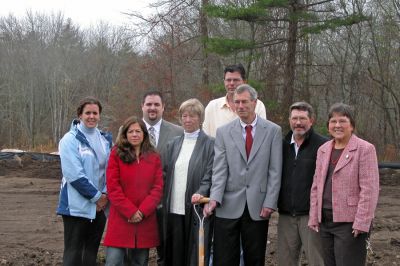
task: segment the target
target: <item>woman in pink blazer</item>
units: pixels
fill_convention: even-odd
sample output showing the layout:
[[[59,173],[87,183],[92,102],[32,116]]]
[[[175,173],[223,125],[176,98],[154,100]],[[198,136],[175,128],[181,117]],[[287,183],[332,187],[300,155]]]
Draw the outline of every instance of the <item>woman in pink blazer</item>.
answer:
[[[331,106],[328,117],[328,125],[329,133],[334,138],[320,147],[317,156],[316,168],[310,198],[310,216],[308,225],[311,229],[320,233],[322,243],[325,266],[336,265],[345,265],[358,266],[365,265],[366,257],[366,242],[378,200],[379,186],[379,176],[376,152],[373,145],[359,138],[353,133],[355,126],[352,108],[344,103],[338,103]]]

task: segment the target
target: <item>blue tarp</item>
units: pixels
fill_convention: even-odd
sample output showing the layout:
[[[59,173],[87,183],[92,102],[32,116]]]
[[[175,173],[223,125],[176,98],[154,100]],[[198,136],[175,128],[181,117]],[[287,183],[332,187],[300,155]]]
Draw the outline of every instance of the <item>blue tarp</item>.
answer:
[[[385,168],[396,169],[400,169],[400,163],[396,162],[382,162],[378,164],[379,168]]]

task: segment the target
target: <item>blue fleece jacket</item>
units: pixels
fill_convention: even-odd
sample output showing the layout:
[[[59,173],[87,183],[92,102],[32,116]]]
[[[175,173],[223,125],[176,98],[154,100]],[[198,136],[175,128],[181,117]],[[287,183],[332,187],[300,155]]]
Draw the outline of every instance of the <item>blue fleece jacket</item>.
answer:
[[[105,173],[105,169],[101,170],[99,161],[95,151],[90,145],[86,137],[77,127],[78,122],[75,119],[72,123],[70,131],[60,140],[59,146],[59,150],[61,162],[61,167],[63,176],[62,180],[57,214],[62,215],[74,216],[92,219],[96,218],[96,201],[100,198],[101,194],[106,192],[106,188],[105,175],[99,173]],[[111,135],[100,132],[101,134],[100,142],[106,152],[106,156],[108,159],[112,142]],[[104,165],[105,168],[107,164]]]

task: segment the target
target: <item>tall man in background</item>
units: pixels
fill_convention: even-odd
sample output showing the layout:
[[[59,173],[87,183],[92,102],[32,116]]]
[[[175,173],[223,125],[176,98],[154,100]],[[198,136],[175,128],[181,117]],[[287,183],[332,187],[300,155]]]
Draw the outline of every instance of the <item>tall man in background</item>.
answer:
[[[224,86],[226,91],[226,95],[222,97],[213,100],[209,102],[205,109],[205,118],[203,124],[203,129],[206,134],[215,138],[217,129],[218,128],[232,121],[238,117],[233,99],[236,88],[241,85],[246,83],[246,73],[243,66],[240,62],[239,64],[232,65],[225,67],[224,72]],[[261,101],[257,99],[255,110],[255,112],[260,118],[266,119],[266,110],[264,105]],[[241,266],[244,266],[243,257],[241,253]],[[210,261],[212,262],[212,257]]]
[[[281,187],[278,204],[279,213],[278,230],[278,266],[295,266],[299,265],[301,247],[305,252],[310,266],[324,266],[322,256],[319,234],[309,229],[307,225],[309,217],[310,199],[310,190],[312,185],[316,162],[317,150],[328,139],[314,132],[312,127],[315,118],[313,109],[311,105],[305,102],[296,102],[289,108],[289,122],[291,130],[286,136],[283,141],[283,165]]]
[[[269,217],[276,208],[280,186],[282,163],[282,143],[281,128],[277,125],[258,116],[255,112],[257,101],[257,92],[250,85],[244,84],[236,88],[234,95],[235,109],[239,118],[217,129],[210,201],[203,210],[206,216],[211,215],[215,208],[216,213],[214,229],[214,266],[234,266],[240,264],[240,241],[242,241],[244,264],[254,266],[263,266],[265,262],[265,257]]]
[[[204,132],[210,136],[215,137],[217,128],[230,122],[237,118],[236,108],[233,99],[235,89],[240,85],[246,83],[246,74],[243,65],[239,63],[239,64],[228,66],[224,69],[224,86],[226,90],[226,95],[220,98],[215,99],[209,102],[205,109],[205,119],[203,124],[203,128]],[[255,109],[255,113],[260,117],[266,119],[266,110],[264,104],[258,99]]]
[[[183,134],[183,128],[167,121],[163,119],[163,114],[165,107],[165,103],[162,96],[161,92],[154,90],[152,90],[145,93],[142,100],[142,104],[143,120],[148,130],[151,143],[155,146],[161,155],[163,155],[165,151],[167,142],[175,137]],[[157,214],[159,234],[161,240],[163,235],[162,228],[162,207],[161,205],[157,207]],[[164,257],[162,243],[157,249],[157,265],[164,265]],[[161,157],[163,163],[169,159]]]

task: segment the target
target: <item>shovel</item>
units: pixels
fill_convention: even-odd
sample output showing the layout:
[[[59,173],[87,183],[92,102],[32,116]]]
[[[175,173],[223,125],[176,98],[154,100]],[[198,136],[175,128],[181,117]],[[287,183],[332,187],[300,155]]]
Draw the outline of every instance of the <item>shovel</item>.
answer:
[[[204,266],[204,221],[205,217],[199,214],[199,213],[197,210],[196,205],[202,204],[204,203],[208,203],[210,199],[205,197],[199,200],[198,203],[194,204],[193,208],[198,218],[199,222],[198,242],[198,249],[199,247],[198,254],[198,266]]]

